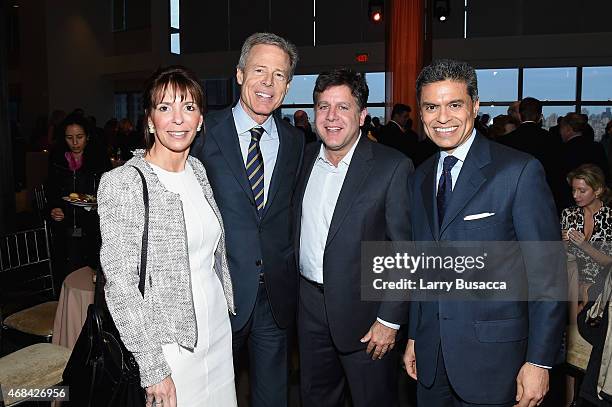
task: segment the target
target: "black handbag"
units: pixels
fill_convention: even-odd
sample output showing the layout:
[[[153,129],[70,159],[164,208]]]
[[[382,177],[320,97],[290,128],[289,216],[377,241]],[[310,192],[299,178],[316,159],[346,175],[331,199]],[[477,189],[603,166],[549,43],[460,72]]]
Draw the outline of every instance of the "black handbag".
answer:
[[[86,320],[63,374],[63,384],[69,386],[69,402],[65,405],[79,407],[144,407],[146,402],[146,394],[140,383],[139,367],[132,354],[123,343],[106,305],[104,298],[104,277],[98,266],[94,304],[89,305]],[[149,213],[149,199],[146,181],[143,174],[138,168],[134,167],[138,172],[142,180],[143,196],[145,211],[139,278],[139,289],[144,298],[146,271]]]

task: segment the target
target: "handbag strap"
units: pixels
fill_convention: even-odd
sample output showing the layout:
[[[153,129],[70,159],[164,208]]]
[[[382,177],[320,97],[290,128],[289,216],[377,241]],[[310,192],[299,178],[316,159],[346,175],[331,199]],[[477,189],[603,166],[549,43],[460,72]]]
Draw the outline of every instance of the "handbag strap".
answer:
[[[144,296],[146,277],[146,267],[148,243],[149,215],[149,197],[147,185],[144,175],[140,169],[132,165],[140,175],[142,182],[144,207],[145,211],[144,216],[144,227],[143,232],[140,264],[139,273],[139,283],[138,288],[144,298]],[[96,284],[94,300],[94,304],[98,307],[102,306],[105,307],[105,297],[103,288],[105,284],[105,278],[102,269],[99,265],[96,271]]]
[[[141,253],[141,257],[139,275],[139,284],[138,288],[144,298],[145,283],[146,281],[146,267],[147,259],[148,237],[149,215],[149,197],[146,179],[145,179],[144,175],[140,169],[132,165],[133,168],[138,172],[140,176],[142,181],[143,197],[145,213],[144,214],[144,228],[142,238]]]

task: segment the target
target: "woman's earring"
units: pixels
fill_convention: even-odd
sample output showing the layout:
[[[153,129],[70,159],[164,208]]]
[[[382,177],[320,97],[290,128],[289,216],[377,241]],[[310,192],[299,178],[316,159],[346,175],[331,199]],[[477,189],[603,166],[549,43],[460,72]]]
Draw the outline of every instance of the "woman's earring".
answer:
[[[201,130],[201,125],[202,124],[198,125],[197,130],[197,132],[200,132]]]
[[[149,129],[149,133],[151,133],[151,134],[155,133],[155,129],[153,125],[151,124],[149,124],[148,129]]]

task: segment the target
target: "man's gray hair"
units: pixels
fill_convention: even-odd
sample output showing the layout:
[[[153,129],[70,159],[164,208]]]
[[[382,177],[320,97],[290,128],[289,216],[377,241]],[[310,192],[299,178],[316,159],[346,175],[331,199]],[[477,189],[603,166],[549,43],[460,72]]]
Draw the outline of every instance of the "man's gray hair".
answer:
[[[423,68],[417,79],[416,84],[417,101],[420,103],[422,88],[426,85],[436,82],[447,80],[466,83],[468,93],[473,102],[478,99],[477,75],[474,68],[465,62],[448,59],[434,60],[430,65]]]
[[[264,44],[265,45],[273,45],[279,47],[288,55],[290,62],[290,68],[288,81],[291,81],[298,61],[298,55],[296,46],[287,40],[273,33],[254,33],[246,39],[243,44],[237,68],[244,71],[249,54],[252,48],[256,45]]]

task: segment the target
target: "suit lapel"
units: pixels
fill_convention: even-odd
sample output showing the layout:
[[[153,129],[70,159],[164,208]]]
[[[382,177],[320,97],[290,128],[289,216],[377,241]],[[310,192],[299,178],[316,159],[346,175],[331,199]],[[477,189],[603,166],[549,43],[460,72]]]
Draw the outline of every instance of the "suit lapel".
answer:
[[[289,155],[291,139],[288,139],[292,136],[284,131],[278,120],[274,117],[275,122],[279,139],[279,146],[275,165],[268,190],[267,199],[262,216],[262,220],[266,215],[271,204],[279,189],[280,183],[285,172],[285,169],[289,162],[287,158]],[[264,172],[268,170],[264,168]]]
[[[488,146],[482,136],[476,134],[475,139],[467,155],[462,167],[456,184],[453,190],[452,196],[443,221],[440,231],[440,237],[452,221],[456,218],[458,214],[467,204],[473,197],[487,179],[481,169],[486,165],[490,163],[490,152]]]
[[[437,211],[437,204],[434,198],[436,194],[435,188],[436,182],[436,169],[440,154],[437,152],[437,158],[433,160],[424,177],[421,186],[421,194],[424,207],[427,213],[427,218],[429,222],[430,231],[433,237],[437,240],[439,237],[439,225]]]
[[[240,147],[238,136],[234,122],[231,108],[228,108],[228,115],[209,130],[206,135],[215,141],[228,164],[236,179],[253,205],[255,204],[253,194],[248,179]]]
[[[368,175],[372,168],[373,162],[373,156],[371,143],[366,137],[362,137],[354,153],[337,201],[335,207],[327,237],[326,248],[334,238],[346,216]]]

